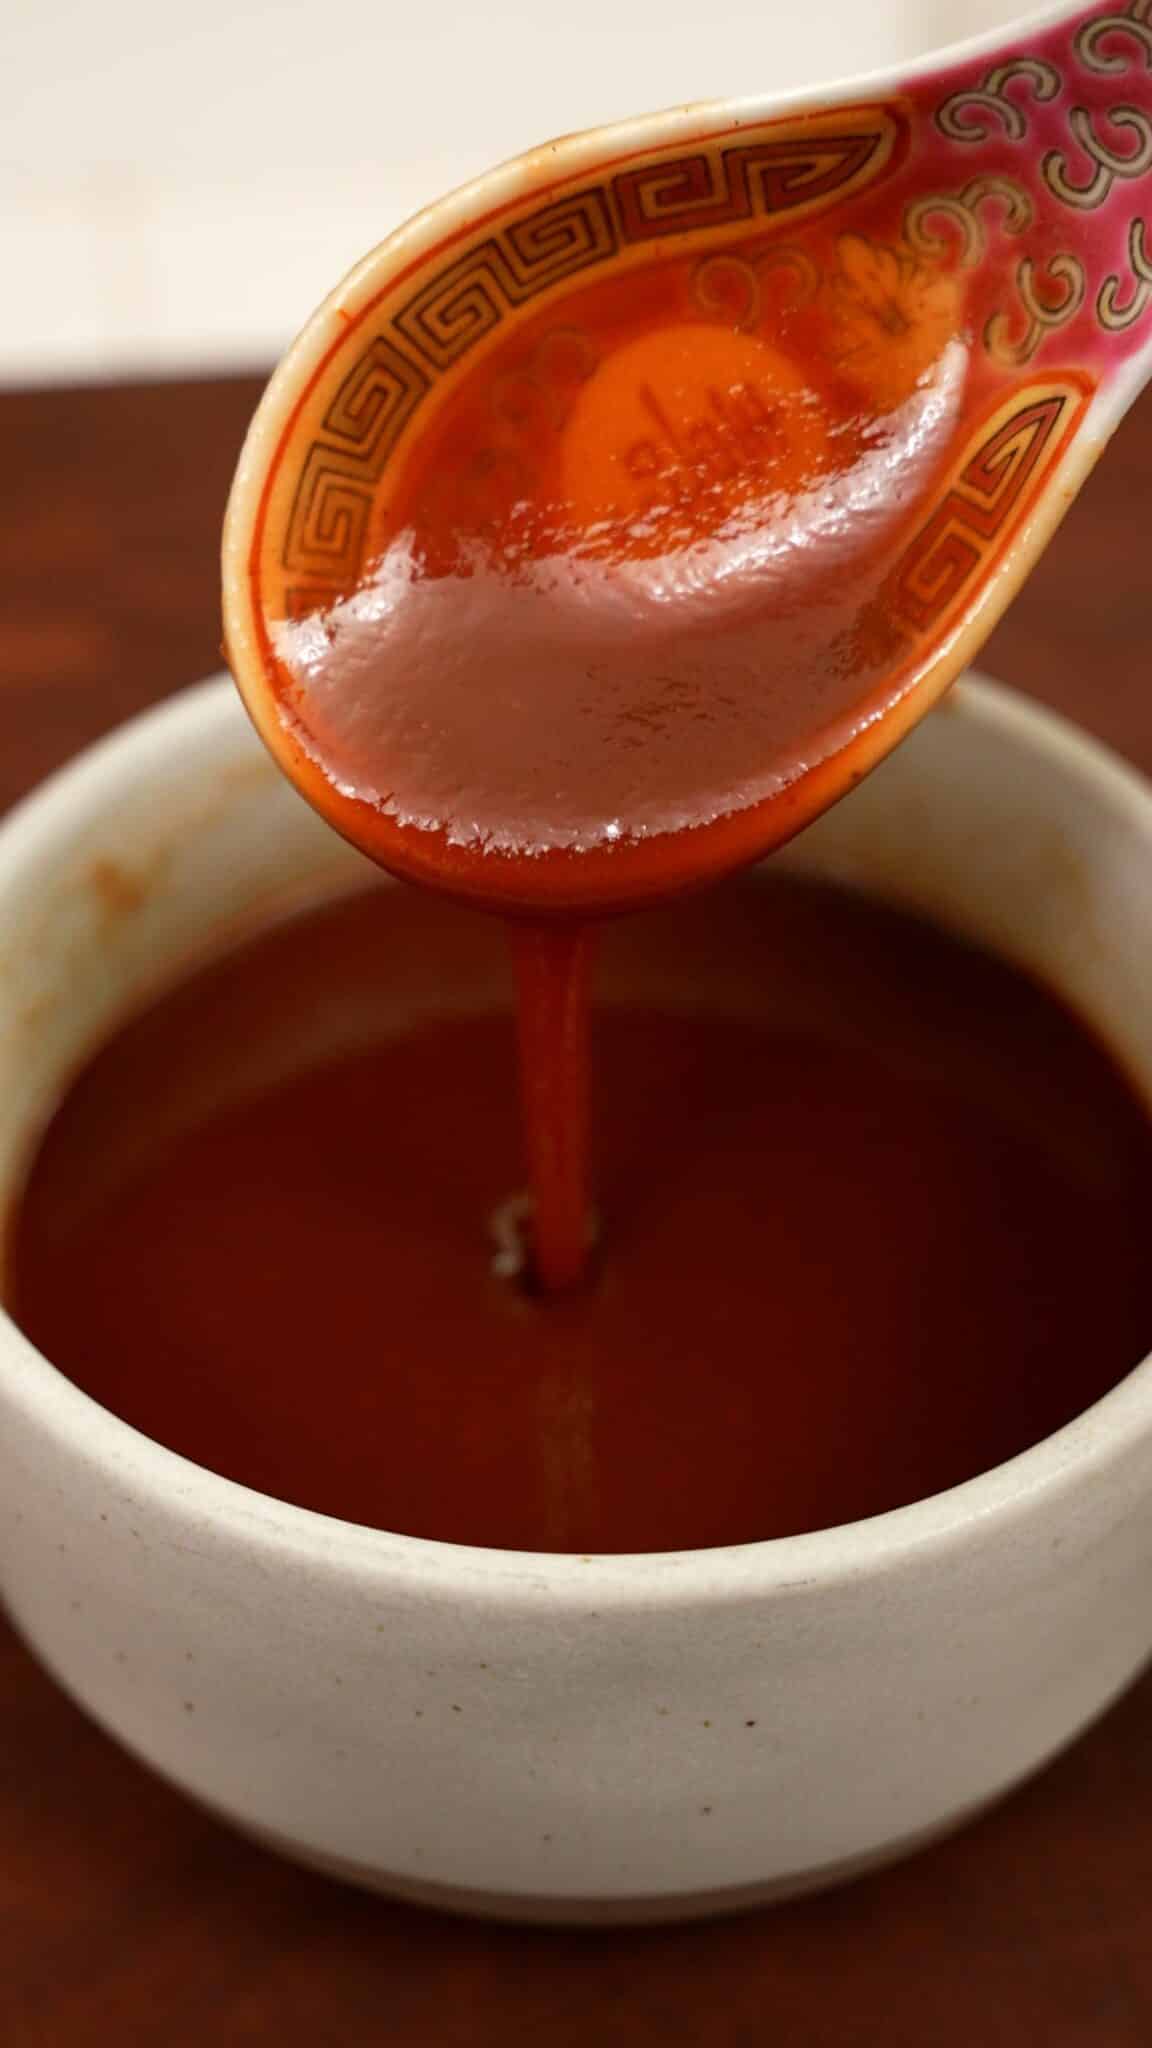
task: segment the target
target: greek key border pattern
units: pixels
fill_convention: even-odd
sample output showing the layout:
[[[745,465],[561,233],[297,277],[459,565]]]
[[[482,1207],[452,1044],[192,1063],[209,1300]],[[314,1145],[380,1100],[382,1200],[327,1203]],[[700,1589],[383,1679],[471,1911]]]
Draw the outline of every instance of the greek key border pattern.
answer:
[[[1063,445],[1088,400],[1080,385],[1059,382],[1019,393],[984,423],[967,448],[944,493],[907,548],[896,570],[893,597],[897,613],[915,632],[926,632],[969,595]]]
[[[402,435],[435,382],[508,317],[533,299],[614,258],[624,248],[660,244],[672,236],[726,231],[739,224],[805,215],[875,179],[890,161],[898,130],[894,113],[880,107],[852,110],[834,118],[775,126],[734,144],[664,152],[520,213],[468,246],[421,281],[389,315],[348,368],[302,461],[282,543],[281,566],[287,579],[286,607],[304,609],[345,586],[362,558],[379,478]]]

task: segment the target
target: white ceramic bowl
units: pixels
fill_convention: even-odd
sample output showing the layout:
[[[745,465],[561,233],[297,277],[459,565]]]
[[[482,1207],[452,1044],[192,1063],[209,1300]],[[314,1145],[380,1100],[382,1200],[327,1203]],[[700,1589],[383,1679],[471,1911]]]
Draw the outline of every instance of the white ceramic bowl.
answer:
[[[444,1546],[339,1523],[249,1492],[158,1447],[89,1400],[0,1319],[0,1584],[14,1620],[67,1689],[132,1751],[242,1828],[308,1861],[413,1897],[516,1917],[629,1919],[715,1911],[856,1872],[944,1829],[1003,1791],[1069,1740],[1128,1682],[1152,1648],[1152,1362],[1054,1437],[955,1490],[870,1521],[816,1534],[705,1552],[586,1559]],[[366,868],[284,785],[223,680],[188,693],[115,734],[28,801],[0,830],[0,1189],[8,1199],[64,1077],[125,1010],[206,953],[285,906],[357,886]],[[918,907],[1041,973],[1087,1015],[1152,1097],[1152,797],[1141,781],[1066,726],[986,685],[968,684],[786,858]]]

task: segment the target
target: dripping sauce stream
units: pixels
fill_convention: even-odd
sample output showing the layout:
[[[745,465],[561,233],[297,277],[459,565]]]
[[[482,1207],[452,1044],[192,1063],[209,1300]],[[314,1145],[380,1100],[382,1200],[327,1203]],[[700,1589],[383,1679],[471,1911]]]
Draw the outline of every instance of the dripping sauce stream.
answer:
[[[564,918],[511,922],[509,932],[516,975],[520,1081],[525,1156],[532,1198],[531,1277],[544,1293],[561,1293],[576,1287],[585,1278],[590,1242],[590,980],[595,941],[594,927]]]

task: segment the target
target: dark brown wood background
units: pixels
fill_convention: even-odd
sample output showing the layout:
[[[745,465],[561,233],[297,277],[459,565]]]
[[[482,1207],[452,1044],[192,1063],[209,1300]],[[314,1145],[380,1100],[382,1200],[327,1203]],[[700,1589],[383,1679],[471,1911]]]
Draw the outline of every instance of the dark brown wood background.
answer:
[[[300,1872],[234,1838],[118,1752],[62,1696],[0,1624],[0,2040],[6,2048],[361,2048],[656,2048],[1152,2048],[1152,1679],[1145,1680],[1072,1752],[966,1833],[880,1876],[816,1899],[709,1926],[630,1932],[533,1932],[452,1921],[357,1894]],[[217,540],[226,487],[258,384],[236,381],[0,395],[0,809],[113,722],[218,666]],[[1147,564],[1152,493],[1152,401],[1131,416],[985,656],[990,670],[1066,710],[1152,772],[1152,682],[1146,650],[1152,610]]]

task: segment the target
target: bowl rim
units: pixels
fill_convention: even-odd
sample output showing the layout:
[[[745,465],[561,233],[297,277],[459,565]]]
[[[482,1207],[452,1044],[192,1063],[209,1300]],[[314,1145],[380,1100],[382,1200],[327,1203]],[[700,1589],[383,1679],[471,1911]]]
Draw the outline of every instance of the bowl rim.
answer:
[[[194,1526],[199,1533],[369,1590],[406,1583],[424,1595],[550,1608],[645,1609],[794,1594],[868,1578],[928,1555],[943,1558],[979,1532],[1007,1531],[1105,1475],[1152,1427],[1152,1353],[1078,1417],[1009,1460],[946,1490],[876,1516],[826,1529],[712,1549],[591,1555],[503,1550],[407,1536],[339,1520],[249,1489],[154,1441],[83,1392],[40,1352],[0,1305],[0,1414],[6,1405],[125,1504]],[[187,761],[192,775],[207,775],[223,750],[255,746],[230,677],[221,674],[176,694],[117,727],[24,798],[0,825],[0,920],[75,831],[77,817],[108,809],[153,761]],[[1076,786],[1083,800],[1145,841],[1152,873],[1152,783],[1066,719],[980,676],[957,683],[944,715],[986,734],[988,744],[1043,758]]]

